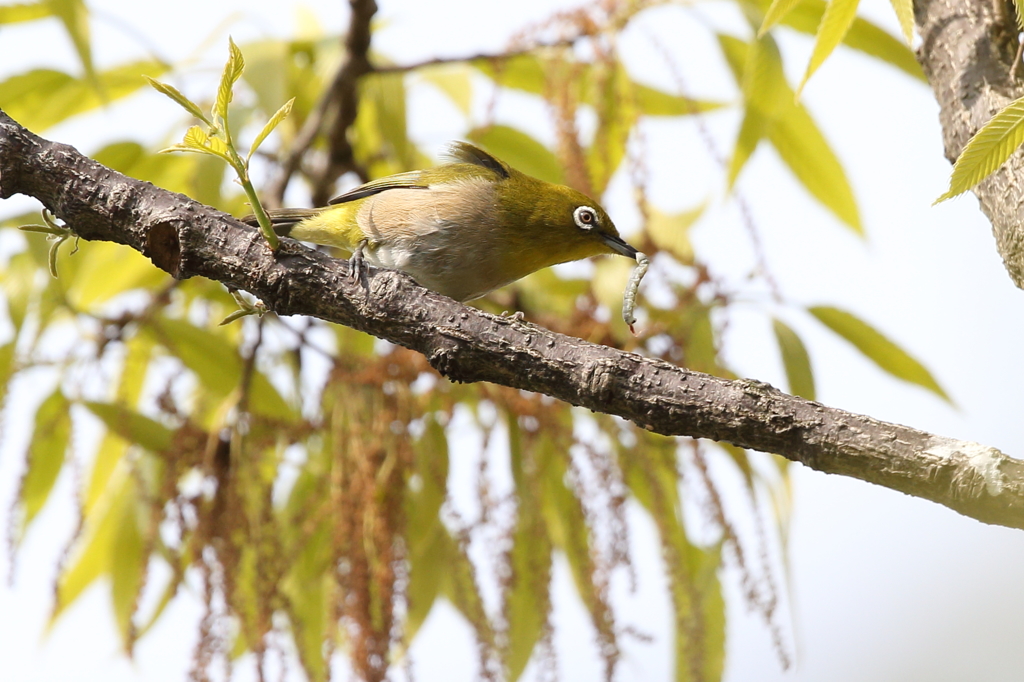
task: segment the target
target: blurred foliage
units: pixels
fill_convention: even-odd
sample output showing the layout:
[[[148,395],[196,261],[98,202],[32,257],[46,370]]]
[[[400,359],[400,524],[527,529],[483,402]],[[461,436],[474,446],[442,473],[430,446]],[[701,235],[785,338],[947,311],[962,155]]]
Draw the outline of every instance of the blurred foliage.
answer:
[[[585,414],[544,396],[488,385],[454,385],[438,377],[420,355],[317,320],[266,317],[217,326],[237,305],[220,284],[202,280],[173,281],[133,250],[103,242],[59,247],[60,277],[49,278],[47,241],[6,230],[0,277],[6,304],[4,343],[0,347],[0,390],[26,391],[29,378],[48,389],[25,426],[33,431],[11,527],[16,546],[50,499],[57,478],[76,461],[80,521],[60,565],[53,618],[59,618],[91,584],[105,578],[126,653],[186,584],[198,585],[205,604],[192,677],[205,680],[214,661],[252,652],[261,668],[282,634],[290,638],[308,679],[326,680],[336,651],[366,680],[381,680],[402,657],[438,600],[447,600],[473,628],[482,678],[516,680],[532,663],[542,673],[554,663],[551,578],[562,557],[593,627],[596,651],[610,680],[631,627],[616,614],[610,590],[613,574],[632,574],[626,506],[644,510],[658,531],[674,622],[676,680],[719,680],[725,657],[725,609],[719,571],[725,556],[734,556],[745,577],[747,598],[776,632],[776,577],[768,565],[750,566],[707,471],[706,457],[720,457],[746,482],[754,516],[772,518],[784,545],[789,494],[785,464],[728,445],[720,448],[654,435],[616,418]],[[357,163],[369,178],[430,164],[407,130],[409,91],[433,87],[467,118],[465,136],[529,173],[601,196],[617,173],[632,178],[643,227],[629,239],[652,257],[658,304],[642,299],[642,334],[634,339],[615,314],[629,266],[612,258],[595,263],[594,277],[564,278],[549,270],[537,273],[479,302],[488,311],[516,310],[558,332],[667,360],[699,371],[732,377],[718,351],[735,295],[717,281],[688,236],[708,204],[673,213],[648,202],[638,132],[654,116],[684,127],[724,111],[739,111],[741,124],[721,182],[729,191],[761,142],[772,146],[805,189],[854,231],[862,232],[860,213],[841,164],[786,80],[774,31],[823,29],[808,75],[839,41],[919,78],[913,55],[899,40],[855,15],[856,1],[787,0],[738,2],[751,24],[744,35],[717,35],[717,45],[736,82],[735,102],[718,102],[650,87],[623,65],[614,40],[637,17],[659,3],[610,2],[560,15],[519,38],[526,48],[503,55],[368,74],[359,84],[360,110],[350,135]],[[34,68],[0,82],[0,108],[37,133],[147,88],[143,75],[190,78],[153,59],[103,69],[93,66],[84,4],[53,1],[0,7],[0,24],[60,17],[82,62],[81,74]],[[247,95],[232,105],[237,138],[258,136],[244,121],[269,119],[289,97],[295,104],[255,160],[273,171],[312,119],[342,57],[338,36],[245,43]],[[791,392],[814,399],[812,360],[798,330],[819,321],[890,374],[947,397],[924,367],[865,322],[836,308],[787,306],[780,297],[761,306],[773,326]],[[225,181],[224,164],[204,155],[160,155],[131,139],[92,152],[102,164],[237,215],[247,212],[244,195]],[[552,118],[553,149],[518,127],[475,114],[474,102],[513,91],[543,103]],[[476,489],[450,488],[449,457],[475,438],[481,441]],[[680,478],[685,469],[703,473],[709,518],[686,519]],[[317,136],[297,177],[322,160],[327,142]],[[690,535],[703,520],[719,539],[696,542]],[[586,136],[576,126],[583,111],[594,119]],[[100,434],[90,452],[77,451],[90,433]],[[160,585],[153,576],[158,563],[170,568]],[[562,47],[536,47],[555,33]],[[34,220],[15,215],[5,228]]]

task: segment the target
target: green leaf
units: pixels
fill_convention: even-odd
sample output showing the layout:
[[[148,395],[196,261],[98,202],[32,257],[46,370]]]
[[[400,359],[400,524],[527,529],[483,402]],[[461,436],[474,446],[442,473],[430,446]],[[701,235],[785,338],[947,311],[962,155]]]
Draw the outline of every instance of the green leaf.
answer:
[[[0,346],[0,405],[4,405],[9,382],[14,371],[15,343],[13,340]]]
[[[291,628],[299,657],[309,679],[314,682],[319,682],[327,678],[327,662],[324,657],[324,642],[330,637],[334,624],[331,616],[336,598],[336,586],[331,571],[332,541],[329,523],[320,523],[299,550],[289,573],[283,582],[283,590],[290,603]]]
[[[745,110],[727,172],[727,187],[731,190],[743,168],[756,149],[760,142],[764,137],[767,126],[767,122],[763,114],[754,107],[748,106]]]
[[[1024,31],[1024,0],[1014,0],[1015,17],[1018,29],[1019,31]],[[896,0],[892,1],[896,3]]]
[[[650,514],[658,529],[675,619],[675,681],[692,682],[696,680],[720,680],[723,668],[725,651],[725,611],[721,590],[716,571],[721,565],[719,549],[703,550],[693,545],[687,537],[682,515],[675,440],[634,430],[638,440],[632,449],[617,443],[617,459],[622,470],[624,482],[637,500]]]
[[[247,161],[252,157],[262,143],[277,126],[289,115],[295,100],[294,96],[277,110],[277,111],[265,125],[261,131],[253,141],[247,156]]]
[[[720,102],[694,99],[677,95],[670,94],[647,85],[632,81],[629,86],[632,92],[632,100],[640,113],[647,116],[686,116],[709,112],[724,108],[724,104]]]
[[[203,388],[218,398],[225,397],[238,386],[241,379],[242,363],[234,347],[224,338],[181,320],[163,319],[155,327],[159,331],[158,340],[163,344],[191,370],[196,374]]]
[[[508,679],[514,681],[519,679],[526,667],[538,642],[541,638],[551,610],[550,585],[552,565],[552,547],[537,509],[531,508],[529,498],[520,498],[517,525],[512,537],[512,547],[509,557],[510,576],[504,596],[504,611],[508,626],[507,649],[504,653],[504,660],[508,673]]]
[[[59,387],[39,407],[34,420],[34,432],[30,442],[27,458],[27,467],[20,486],[19,503],[22,513],[20,533],[21,538],[35,517],[45,504],[63,466],[71,432],[70,406]]]
[[[385,150],[390,149],[402,170],[407,170],[416,166],[418,159],[415,147],[408,138],[405,82],[402,74],[372,74],[361,80],[360,85],[363,98],[360,103],[360,117],[364,114],[362,107],[366,106],[366,124],[371,125],[380,142],[375,151],[375,155],[380,155],[382,146]]]
[[[774,120],[793,106],[794,95],[785,77],[781,55],[774,39],[770,36],[764,36],[747,45],[740,85],[747,105],[756,109],[768,120]]]
[[[109,561],[113,613],[126,651],[130,654],[136,637],[133,625],[133,618],[142,586],[148,558],[145,545],[144,521],[148,515],[148,505],[141,498],[135,476],[128,476],[126,482],[126,489],[119,498],[121,503],[116,511],[115,529],[110,549],[111,553]]]
[[[232,160],[229,154],[226,142],[219,138],[209,136],[200,126],[192,126],[186,131],[182,142],[161,150],[161,153],[174,152],[194,152],[204,154],[210,154],[221,158],[230,164]]]
[[[69,561],[63,565],[57,578],[57,592],[50,623],[55,622],[58,616],[74,603],[76,599],[110,567],[111,555],[111,548],[117,529],[117,511],[120,506],[119,497],[123,494],[123,490],[116,493],[112,491],[86,520],[85,529],[79,539]],[[124,476],[120,482],[124,488]]]
[[[623,480],[632,495],[652,516],[660,524],[671,525],[677,523],[682,508],[679,493],[675,451],[670,439],[658,436],[653,436],[633,430],[638,439],[637,445],[633,448],[627,449],[618,442],[617,447],[618,460],[623,474]],[[660,513],[658,509],[664,509],[664,514]]]
[[[593,141],[586,152],[587,170],[594,196],[601,196],[625,157],[630,136],[641,114],[636,105],[634,87],[621,63],[616,62],[608,68],[592,69],[589,86],[584,88],[585,100],[593,106],[598,119]]]
[[[135,487],[127,467],[121,466],[117,470],[109,488],[98,503],[86,514],[83,528],[68,559],[63,565],[57,580],[56,597],[50,625],[98,578],[109,571],[112,555],[112,547],[123,507],[134,494]]]
[[[118,404],[85,401],[84,405],[105,424],[108,429],[130,443],[138,445],[155,453],[164,453],[169,451],[173,438],[173,431],[152,419]]]
[[[569,485],[568,454],[554,438],[543,436],[534,448],[533,456],[540,471],[540,509],[553,545],[562,551],[568,561],[577,591],[590,616],[603,648],[616,646],[615,632],[610,626],[612,621],[611,610],[606,598],[596,587],[596,568],[591,549],[591,534],[583,504],[575,490]],[[541,559],[550,562],[550,555],[544,555]]]
[[[503,592],[503,613],[508,626],[506,648],[502,653],[509,680],[515,682],[525,669],[549,619],[551,609],[550,586],[552,571],[552,542],[542,509],[542,492],[535,452],[524,448],[522,435],[514,415],[508,414],[506,419],[509,436],[509,455],[518,503],[516,523],[508,556],[509,577]]]
[[[544,268],[512,284],[521,300],[523,310],[542,310],[567,318],[576,311],[580,296],[585,296],[590,290],[590,279],[564,279],[551,268]],[[616,259],[600,259],[603,261]],[[618,294],[621,298],[621,289]]]
[[[730,35],[720,33],[716,35],[719,45],[727,64],[731,71],[736,82],[742,86],[745,77],[745,73],[750,47],[749,43]]]
[[[724,668],[726,619],[725,602],[717,572],[722,565],[720,547],[704,550],[692,545],[681,537],[675,546],[688,564],[686,572],[670,568],[670,584],[676,606],[676,626],[675,639],[676,661],[675,679],[679,682],[692,682],[696,680],[721,680]],[[694,670],[701,670],[697,675],[692,674]]]
[[[0,286],[5,294],[5,300],[8,316],[16,331],[20,331],[26,318],[29,304],[33,296],[38,266],[31,252],[23,252],[13,256],[3,270],[0,279]],[[30,248],[39,243],[45,243],[44,239],[29,239]]]
[[[49,69],[37,69],[11,77],[0,84],[0,109],[26,127],[36,132],[40,132],[75,115],[89,111],[133,93],[145,85],[142,73],[160,73],[166,70],[166,66],[156,61],[146,60],[116,67],[98,74],[97,78],[103,93],[102,99],[93,85],[86,81],[62,72]]]
[[[129,442],[107,430],[96,451],[83,501],[83,512],[87,517],[96,506],[108,493],[108,487],[117,468],[128,452]]]
[[[444,594],[466,619],[473,628],[476,635],[480,641],[489,645],[493,645],[493,635],[481,595],[475,579],[474,567],[463,547],[451,538],[450,543],[451,550],[442,572],[441,588]]]
[[[236,348],[222,336],[200,328],[182,320],[164,318],[152,323],[157,340],[196,374],[204,391],[216,400],[221,400],[240,387],[243,367]],[[291,421],[297,416],[262,372],[254,368],[249,387],[250,393],[249,407],[252,411],[267,417]]]
[[[635,263],[624,258],[601,258],[595,259],[591,287],[594,295],[598,302],[613,311],[618,309],[622,304],[623,292],[632,273]],[[618,315],[614,315],[615,319],[620,319]]]
[[[934,202],[938,203],[957,196],[971,189],[998,169],[1024,142],[1024,96],[1007,105],[999,112],[972,137],[961,152],[954,165],[950,180],[949,189]]]
[[[722,45],[735,77],[741,87],[745,103],[744,114],[727,173],[727,186],[731,190],[742,169],[764,137],[770,122],[792,108],[794,96],[785,78],[780,53],[772,36],[763,36],[748,45],[734,39],[723,39]]]
[[[790,13],[789,12],[802,0],[772,0],[771,4],[764,16],[761,26],[758,31],[757,36],[759,38],[763,36]]]
[[[448,438],[444,427],[433,418],[425,416],[424,433],[413,443],[415,475],[419,483],[419,490],[411,491],[406,498],[416,509],[415,514],[409,514],[409,542],[411,547],[415,547],[419,530],[425,534],[435,525],[440,526],[440,510],[447,496],[447,483],[449,468]]]
[[[439,67],[434,67],[421,70],[419,75],[422,80],[433,85],[443,92],[459,109],[464,115],[469,116],[471,109],[473,88],[469,70],[463,65],[446,65]]]
[[[154,267],[151,261],[137,252],[122,245],[106,242],[92,244],[75,257],[78,261],[72,278],[65,278],[68,300],[76,310],[92,313],[98,312],[104,303],[117,296],[128,291],[158,286],[170,280],[166,273]],[[113,278],[109,273],[118,273]]]
[[[780,351],[790,393],[811,400],[815,400],[815,386],[812,367],[808,353],[803,343],[797,334],[787,325],[780,320],[773,318],[773,328]]]
[[[136,628],[137,639],[140,639],[148,633],[155,624],[176,595],[182,583],[182,578],[180,573],[175,573],[168,577],[167,582],[161,594],[161,596],[155,608],[153,608],[145,622]]]
[[[118,464],[122,462],[130,443],[138,442],[130,434],[144,429],[135,428],[128,430],[129,438],[124,438],[113,433],[125,433],[122,427],[119,423],[116,428],[108,430],[104,436],[94,458],[83,502],[84,515],[89,517],[98,502],[106,496]],[[148,335],[136,334],[125,340],[126,352],[116,393],[116,401],[122,405],[136,405],[141,395],[153,356],[154,343]],[[157,440],[159,436],[146,438],[146,440]],[[103,420],[109,423],[112,415]]]
[[[91,154],[92,158],[98,162],[122,173],[128,174],[135,165],[150,153],[140,144],[133,141],[124,141],[109,144]]]
[[[199,107],[182,93],[172,86],[156,80],[145,74],[144,77],[152,87],[177,103],[194,117],[205,123],[209,126],[213,125]]]
[[[471,63],[481,72],[500,86],[520,90],[541,96],[545,94],[549,59],[544,59],[533,53],[529,53],[502,60],[479,60]]]
[[[808,191],[858,234],[863,234],[858,207],[842,165],[806,109],[801,105],[794,103],[792,108],[768,127],[767,136],[782,159]]]
[[[562,185],[565,181],[562,165],[550,150],[534,138],[521,130],[507,126],[498,124],[474,129],[466,134],[469,140],[483,147],[522,172],[545,181]]]
[[[425,533],[409,533],[409,537],[416,542],[416,549],[408,554],[409,572],[407,594],[409,605],[403,629],[407,645],[411,643],[431,611],[440,593],[444,573],[455,550],[454,543],[444,526],[438,523]],[[413,504],[409,509],[416,509]]]
[[[912,44],[913,37],[914,19],[913,0],[890,0],[900,25],[904,37],[908,45]],[[1014,0],[1018,5],[1022,0]]]
[[[927,81],[914,54],[903,41],[893,36],[873,23],[858,17],[854,21],[843,41],[846,46],[888,63],[922,82]],[[799,31],[812,35],[816,33],[826,7],[824,0],[803,0],[785,17],[784,24]]]
[[[456,551],[455,545],[440,517],[440,510],[446,498],[449,458],[447,434],[443,426],[431,417],[425,417],[424,433],[413,443],[414,459],[414,472],[410,480],[405,505],[407,523],[405,532],[409,558],[408,611],[404,631],[406,642],[410,644],[419,628],[426,619],[441,589],[442,575],[451,557]]]
[[[880,368],[891,375],[927,389],[948,402],[952,402],[947,394],[923,365],[894,343],[865,322],[850,313],[833,307],[823,306],[816,306],[807,309],[811,314],[835,333],[849,342]]]
[[[764,43],[760,48],[765,59],[754,60],[751,56],[752,47],[737,38],[719,34],[719,44],[736,80],[745,87],[745,95],[759,103],[749,104],[729,172],[730,181],[734,179],[753,151],[759,134],[766,136],[805,188],[859,235],[863,233],[856,201],[841,164],[806,109],[796,99],[781,73],[781,63],[772,58],[773,44]],[[747,69],[761,63],[762,77],[747,76]],[[776,92],[768,99],[757,97],[757,92]],[[762,119],[749,111],[753,107],[762,115]]]
[[[500,86],[519,90],[541,96],[546,96],[548,78],[554,64],[563,61],[531,53],[497,61],[479,60],[471,64]],[[674,116],[691,115],[714,110],[723,107],[722,103],[711,101],[697,100],[664,92],[651,86],[630,80],[627,75],[624,80],[628,85],[630,98],[640,113],[649,116]],[[580,97],[583,102],[595,105],[599,95],[592,86],[595,79],[592,66],[585,63],[575,63],[571,65],[576,71],[576,82],[580,87]],[[615,68],[626,72],[619,63]]]
[[[339,356],[350,356],[358,358],[370,358],[375,356],[375,338],[363,332],[339,325],[329,325],[334,334],[336,351]]]
[[[219,125],[226,125],[228,118],[228,107],[233,97],[233,86],[241,76],[244,69],[244,59],[242,53],[233,40],[229,36],[229,58],[225,65],[222,75],[212,113],[214,121]]]
[[[51,12],[60,19],[73,43],[81,61],[88,80],[95,85],[102,87],[102,83],[97,79],[93,64],[91,52],[88,10],[83,0],[46,0]]]
[[[10,24],[35,20],[52,16],[53,12],[52,8],[48,2],[39,2],[35,3],[15,4],[0,6],[0,24]]]
[[[797,96],[812,75],[827,58],[843,39],[850,28],[856,16],[859,0],[830,0],[824,12],[817,34],[815,45],[803,79],[797,91]]]
[[[689,238],[689,230],[702,216],[708,205],[706,201],[692,209],[678,213],[669,214],[661,211],[653,206],[648,206],[646,211],[648,218],[646,226],[646,232],[657,247],[670,253],[680,262],[684,264],[691,264],[695,258],[692,244]]]

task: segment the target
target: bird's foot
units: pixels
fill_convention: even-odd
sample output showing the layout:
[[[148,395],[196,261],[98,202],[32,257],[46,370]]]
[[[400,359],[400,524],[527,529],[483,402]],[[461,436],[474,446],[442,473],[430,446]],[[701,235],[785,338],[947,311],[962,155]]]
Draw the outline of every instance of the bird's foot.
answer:
[[[520,322],[524,320],[524,313],[521,311],[517,311],[509,316],[509,311],[503,311],[501,314],[502,317],[507,317],[513,321]]]
[[[367,243],[367,240],[361,240],[349,259],[350,269],[350,278],[356,281],[360,281],[366,273],[364,254],[363,251]]]

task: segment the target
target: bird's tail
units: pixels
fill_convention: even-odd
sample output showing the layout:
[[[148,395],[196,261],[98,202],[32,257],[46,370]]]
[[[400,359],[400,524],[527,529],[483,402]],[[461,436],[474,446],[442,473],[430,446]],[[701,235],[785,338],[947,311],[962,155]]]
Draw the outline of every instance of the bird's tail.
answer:
[[[273,209],[267,210],[267,213],[275,232],[280,236],[288,236],[294,226],[303,220],[315,216],[324,209],[283,208],[285,209]],[[255,215],[250,214],[239,218],[240,221],[253,226],[259,226]]]

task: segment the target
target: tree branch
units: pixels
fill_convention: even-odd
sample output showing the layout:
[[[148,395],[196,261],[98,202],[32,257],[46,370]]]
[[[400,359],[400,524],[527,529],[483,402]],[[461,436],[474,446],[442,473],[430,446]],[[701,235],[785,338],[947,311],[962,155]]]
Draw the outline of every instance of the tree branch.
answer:
[[[343,174],[357,168],[353,149],[348,137],[349,129],[356,121],[359,103],[358,88],[361,77],[372,70],[368,55],[372,36],[370,24],[378,8],[374,0],[349,0],[351,8],[351,19],[345,42],[346,60],[330,88],[335,114],[326,133],[328,140],[327,163],[315,179],[313,189],[313,206],[326,205],[333,188],[334,181]]]
[[[190,199],[124,176],[80,155],[74,148],[40,139],[0,112],[0,198],[19,193],[35,197],[84,239],[117,242],[136,249],[179,280],[200,275],[257,295],[269,308],[282,315],[309,315],[364,331],[423,353],[439,373],[460,382],[486,381],[546,394],[575,405],[625,418],[656,433],[728,441],[742,447],[776,453],[821,471],[851,476],[934,501],[984,522],[1024,529],[1024,463],[983,445],[945,438],[800,399],[753,380],[730,381],[556,333],[516,319],[492,316],[420,287],[404,274],[370,267],[364,282],[351,279],[347,261],[337,260],[286,238],[275,257],[256,229]]]
[[[346,172],[356,169],[353,151],[347,135],[358,114],[358,86],[360,78],[373,70],[368,57],[371,38],[371,22],[378,9],[375,0],[350,0],[350,20],[344,43],[346,58],[327,90],[300,130],[294,143],[281,162],[281,172],[268,186],[266,194],[272,205],[280,206],[291,177],[298,169],[302,159],[318,135],[325,132],[322,127],[332,109],[334,116],[330,121],[328,158],[323,168],[314,180],[314,205],[318,206],[327,204],[335,180]]]
[[[946,155],[952,164],[971,137],[1000,110],[1021,95],[1020,81],[1011,72],[1018,46],[1014,11],[1006,0],[920,0],[915,3],[915,21],[923,40],[917,55],[938,102]],[[1020,149],[997,171],[973,190],[992,225],[998,251],[1011,278],[1018,287],[1024,288],[1024,232],[1021,221],[1021,208],[1024,203],[1024,153]]]

